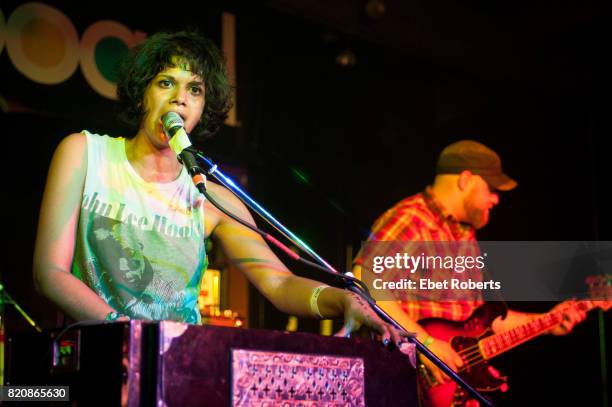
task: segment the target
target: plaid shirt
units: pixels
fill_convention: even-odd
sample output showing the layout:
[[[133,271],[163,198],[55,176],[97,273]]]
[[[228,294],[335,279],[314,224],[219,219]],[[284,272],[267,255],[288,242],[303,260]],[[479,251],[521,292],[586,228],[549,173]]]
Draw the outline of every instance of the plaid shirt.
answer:
[[[434,195],[432,190],[429,186],[424,192],[414,195],[403,200],[387,211],[375,222],[368,240],[379,241],[465,241],[476,242],[474,227],[456,221],[451,215],[446,212]],[[467,319],[478,306],[482,304],[482,301],[399,301],[401,307],[408,316],[417,321],[421,319],[433,317],[456,321]],[[361,250],[353,262],[357,265],[363,265],[363,254]]]

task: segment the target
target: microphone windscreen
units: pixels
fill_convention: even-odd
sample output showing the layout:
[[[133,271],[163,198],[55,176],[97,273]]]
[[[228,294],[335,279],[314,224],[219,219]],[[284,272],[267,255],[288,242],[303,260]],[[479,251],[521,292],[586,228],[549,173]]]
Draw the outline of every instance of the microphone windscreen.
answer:
[[[161,119],[163,128],[170,137],[180,128],[184,127],[184,121],[178,113],[170,111],[162,115]]]

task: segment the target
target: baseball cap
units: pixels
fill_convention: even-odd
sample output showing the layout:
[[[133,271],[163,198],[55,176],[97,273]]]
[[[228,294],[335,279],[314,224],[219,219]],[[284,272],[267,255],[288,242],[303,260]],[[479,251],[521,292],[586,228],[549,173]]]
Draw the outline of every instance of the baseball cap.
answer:
[[[438,159],[436,170],[436,174],[458,174],[465,170],[468,170],[480,176],[492,187],[497,190],[503,191],[507,191],[511,190],[517,186],[517,182],[502,172],[501,160],[498,154],[483,144],[472,140],[461,140],[447,146],[441,153]]]

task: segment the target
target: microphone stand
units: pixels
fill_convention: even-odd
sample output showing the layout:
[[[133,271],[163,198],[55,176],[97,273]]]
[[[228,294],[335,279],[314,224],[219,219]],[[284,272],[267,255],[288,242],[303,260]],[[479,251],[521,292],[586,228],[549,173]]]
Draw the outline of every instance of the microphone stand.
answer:
[[[228,189],[244,203],[266,221],[273,226],[289,240],[320,263],[322,267],[312,263],[316,267],[335,275],[343,278],[348,289],[363,298],[381,318],[394,326],[400,331],[407,332],[402,326],[377,305],[367,292],[365,285],[361,288],[355,283],[360,281],[353,278],[350,272],[341,273],[336,270],[300,239],[277,220],[266,210],[249,196],[230,178],[221,172],[215,163],[196,149],[192,147],[187,147],[178,156],[179,160],[183,163],[194,180],[197,189],[205,195],[213,205],[239,222],[260,234],[264,233],[253,226],[236,218],[218,205],[206,191],[204,174],[210,175],[222,185]],[[473,397],[485,406],[494,406],[492,402],[484,397],[468,384],[456,373],[411,334],[406,338],[423,354],[447,375]],[[299,260],[299,256],[285,248],[279,246],[283,251],[291,253],[294,259]],[[283,244],[277,241],[267,238],[275,244]],[[203,168],[198,165],[198,160],[203,164]]]
[[[265,220],[290,241],[310,255],[314,259],[326,268],[336,274],[341,274],[336,270],[305,243],[277,220],[264,208],[255,201],[228,177],[219,170],[217,165],[198,151],[192,151],[200,161],[205,163],[206,173],[214,177],[217,181],[228,189],[250,208]]]

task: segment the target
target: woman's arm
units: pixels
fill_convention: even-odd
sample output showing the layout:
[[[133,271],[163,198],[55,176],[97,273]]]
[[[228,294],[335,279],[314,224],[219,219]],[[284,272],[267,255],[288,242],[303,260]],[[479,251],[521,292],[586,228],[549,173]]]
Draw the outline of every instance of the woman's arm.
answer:
[[[381,320],[362,299],[347,291],[331,287],[321,290],[315,305],[321,315],[316,314],[311,305],[311,299],[316,288],[320,287],[322,283],[295,275],[287,269],[258,234],[246,228],[208,206],[208,213],[219,218],[212,232],[213,240],[220,244],[227,258],[243,272],[254,286],[281,311],[292,315],[316,318],[322,316],[326,318],[344,317],[345,323],[357,330],[362,324],[374,329],[386,339],[396,342],[400,340],[400,333]],[[212,183],[208,188],[214,198],[234,214],[254,225],[253,219],[246,207],[228,191]]]
[[[102,320],[113,309],[81,281],[71,274],[71,270],[80,208],[87,169],[87,137],[80,133],[74,133],[65,138],[58,146],[53,156],[49,170],[41,206],[33,260],[34,283],[37,290],[47,297],[66,313],[77,320],[98,319]]]

